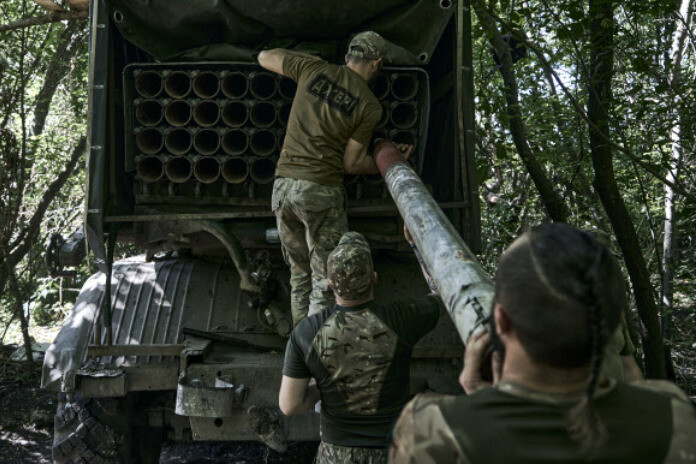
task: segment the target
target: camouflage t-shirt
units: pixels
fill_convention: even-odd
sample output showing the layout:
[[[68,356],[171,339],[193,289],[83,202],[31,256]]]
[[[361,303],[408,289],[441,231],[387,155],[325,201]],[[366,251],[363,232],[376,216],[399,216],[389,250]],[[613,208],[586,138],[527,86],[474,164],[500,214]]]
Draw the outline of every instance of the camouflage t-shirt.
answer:
[[[405,299],[382,306],[371,302],[355,307],[333,306],[322,312],[308,317],[295,328],[287,344],[283,375],[294,378],[315,378],[322,399],[321,424],[321,440],[334,445],[358,447],[386,447],[390,428],[409,398],[410,364],[412,349],[419,339],[435,327],[439,318],[441,301],[436,295],[417,299]]]
[[[350,138],[368,147],[373,130],[382,113],[382,107],[364,79],[346,66],[340,66],[328,63],[321,59],[287,55],[283,61],[283,74],[298,83],[287,126],[286,134],[275,176],[307,180],[326,185],[338,186],[342,184],[344,172],[343,161],[346,144]]]

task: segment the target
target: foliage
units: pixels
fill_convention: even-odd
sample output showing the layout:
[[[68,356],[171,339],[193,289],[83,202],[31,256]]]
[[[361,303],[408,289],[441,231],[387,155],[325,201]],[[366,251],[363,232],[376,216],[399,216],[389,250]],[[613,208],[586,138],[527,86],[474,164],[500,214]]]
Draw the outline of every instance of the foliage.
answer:
[[[74,173],[76,144],[85,133],[87,65],[86,42],[87,25],[85,20],[71,22],[47,24],[0,33],[0,103],[3,109],[2,133],[6,136],[0,155],[4,166],[13,170],[12,176],[0,177],[0,246],[0,267],[6,274],[8,266],[13,269],[17,279],[17,293],[13,293],[8,280],[0,280],[0,322],[5,325],[0,330],[0,337],[4,337],[8,324],[17,317],[17,300],[21,301],[25,315],[35,315],[37,324],[63,317],[75,292],[63,293],[63,304],[57,300],[59,281],[49,278],[43,259],[43,251],[50,233],[59,232],[66,236],[81,225],[81,207],[84,194],[84,164],[78,162]],[[30,0],[6,0],[0,6],[4,22],[11,23],[34,16],[43,11]],[[61,173],[66,170],[73,172],[56,192],[52,192]],[[81,284],[87,273],[87,267],[83,267],[71,287]],[[32,224],[35,219],[41,221],[36,230]]]
[[[691,28],[676,82],[671,83],[671,58],[672,34],[676,26],[678,4],[673,1],[616,2],[615,14],[613,104],[610,117],[611,139],[660,173],[666,173],[670,166],[671,151],[670,130],[676,125],[682,126],[681,142],[684,158],[678,184],[694,195],[692,199],[678,198],[676,219],[677,256],[676,285],[684,307],[695,301],[695,93],[692,87],[695,68],[695,40]],[[504,247],[529,226],[547,219],[545,211],[513,144],[505,107],[503,83],[494,60],[487,29],[473,16],[473,47],[476,99],[478,171],[482,185],[484,260],[491,271]],[[590,159],[588,126],[533,51],[529,50],[527,56],[514,64],[522,114],[528,131],[529,143],[571,212],[569,223],[598,233],[610,242],[622,263],[622,257],[604,210],[592,185],[594,174]],[[586,2],[539,0],[525,2],[503,0],[489,3],[490,11],[503,21],[499,23],[502,33],[516,32],[542,51],[573,97],[586,109],[589,79],[589,20]],[[613,158],[616,177],[638,233],[655,294],[660,304],[662,245],[664,222],[664,184],[617,150]],[[674,342],[694,356],[695,331],[690,329],[687,335],[680,328],[668,335],[684,335],[682,342]]]

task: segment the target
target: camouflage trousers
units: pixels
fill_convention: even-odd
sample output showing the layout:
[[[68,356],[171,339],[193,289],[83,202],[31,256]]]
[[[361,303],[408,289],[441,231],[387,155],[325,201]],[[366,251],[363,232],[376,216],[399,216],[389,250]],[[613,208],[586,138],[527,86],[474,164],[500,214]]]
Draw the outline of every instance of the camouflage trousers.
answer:
[[[387,462],[386,449],[381,448],[348,447],[335,445],[321,441],[315,459],[315,464],[384,464]]]
[[[348,228],[343,187],[325,186],[310,181],[285,178],[278,178],[274,183],[271,207],[275,214],[284,258],[290,269],[291,299],[291,309],[294,327],[307,315],[319,312],[334,302],[334,296],[327,284],[326,275],[327,258]]]

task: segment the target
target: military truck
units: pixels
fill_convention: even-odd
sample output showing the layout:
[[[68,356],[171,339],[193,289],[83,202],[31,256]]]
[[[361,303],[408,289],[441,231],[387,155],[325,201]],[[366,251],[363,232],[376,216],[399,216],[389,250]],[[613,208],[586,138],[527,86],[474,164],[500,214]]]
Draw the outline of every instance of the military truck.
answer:
[[[410,163],[471,249],[478,250],[480,240],[477,177],[473,153],[472,80],[470,62],[470,14],[465,0],[411,0],[369,1],[299,0],[294,2],[223,0],[92,0],[89,5],[89,109],[85,229],[66,240],[54,235],[46,257],[52,271],[58,275],[82,261],[86,245],[100,271],[85,282],[74,307],[44,359],[42,386],[59,392],[53,452],[55,462],[156,461],[162,441],[256,440],[282,452],[289,442],[318,439],[318,413],[283,417],[277,403],[286,340],[291,330],[289,304],[289,271],[283,260],[270,199],[274,173],[296,84],[259,68],[255,56],[263,49],[282,47],[317,55],[340,64],[353,33],[374,29],[389,41],[386,67],[371,86],[385,110],[374,136],[417,145]],[[363,233],[370,241],[379,278],[375,299],[383,301],[429,293],[419,267],[402,234],[402,220],[380,176],[346,176],[345,187],[350,229]],[[410,390],[456,392],[463,346],[448,315],[414,349]],[[142,255],[114,262],[114,250],[119,243],[136,247]],[[72,8],[87,7],[83,1],[75,1]]]

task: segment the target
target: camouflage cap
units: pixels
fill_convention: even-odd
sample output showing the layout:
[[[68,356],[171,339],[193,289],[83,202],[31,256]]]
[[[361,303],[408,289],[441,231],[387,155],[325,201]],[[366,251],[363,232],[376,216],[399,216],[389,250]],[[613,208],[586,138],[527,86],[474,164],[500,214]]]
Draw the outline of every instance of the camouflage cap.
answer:
[[[370,247],[364,236],[357,232],[347,232],[341,238],[338,245],[328,257],[327,268],[327,276],[332,285],[333,291],[340,297],[346,300],[354,300],[364,298],[369,291],[373,281],[373,264]]]
[[[354,36],[349,44],[348,53],[356,57],[373,60],[384,58],[386,54],[386,43],[383,37],[372,31],[364,31]]]

